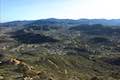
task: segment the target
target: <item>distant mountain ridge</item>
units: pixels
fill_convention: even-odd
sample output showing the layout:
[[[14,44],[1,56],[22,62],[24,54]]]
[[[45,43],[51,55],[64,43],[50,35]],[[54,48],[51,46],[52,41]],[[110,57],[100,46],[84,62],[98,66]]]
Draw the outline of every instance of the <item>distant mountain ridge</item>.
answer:
[[[21,21],[14,21],[10,22],[0,23],[0,27],[7,27],[22,26],[32,26],[37,25],[35,26],[46,25],[52,25],[50,26],[54,25],[57,26],[55,25],[60,26],[73,26],[85,24],[91,25],[96,24],[106,25],[111,26],[120,26],[120,19],[109,19],[111,20],[103,19],[80,19],[76,20],[72,19],[62,19],[48,18],[50,19],[45,19],[35,20]]]
[[[0,23],[0,27],[14,27],[19,26],[23,26],[27,24],[29,24],[34,21],[12,21],[10,22]]]

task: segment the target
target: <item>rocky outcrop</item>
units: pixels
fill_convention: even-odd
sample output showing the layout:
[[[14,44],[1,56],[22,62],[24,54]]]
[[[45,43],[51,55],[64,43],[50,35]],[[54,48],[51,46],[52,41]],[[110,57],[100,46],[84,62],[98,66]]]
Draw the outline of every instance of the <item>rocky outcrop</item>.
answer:
[[[17,66],[17,70],[15,71],[21,72],[23,74],[24,80],[39,80],[37,79],[42,80],[53,80],[53,78],[46,73],[48,72],[36,70],[33,66],[31,66],[24,62],[20,60],[13,58],[10,60],[11,63]]]

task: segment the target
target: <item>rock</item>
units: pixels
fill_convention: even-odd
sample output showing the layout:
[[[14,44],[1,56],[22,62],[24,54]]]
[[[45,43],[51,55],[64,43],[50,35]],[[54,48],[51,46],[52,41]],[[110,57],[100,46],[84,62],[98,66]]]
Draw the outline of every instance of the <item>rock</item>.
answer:
[[[0,76],[0,80],[4,80],[4,77],[2,76]]]
[[[2,61],[0,61],[0,64],[2,64]]]
[[[17,75],[13,75],[12,77],[17,79],[18,78],[23,78],[23,74],[15,74]]]
[[[5,46],[1,49],[6,50],[6,46]]]
[[[25,77],[24,80],[33,80],[33,78],[27,77]]]

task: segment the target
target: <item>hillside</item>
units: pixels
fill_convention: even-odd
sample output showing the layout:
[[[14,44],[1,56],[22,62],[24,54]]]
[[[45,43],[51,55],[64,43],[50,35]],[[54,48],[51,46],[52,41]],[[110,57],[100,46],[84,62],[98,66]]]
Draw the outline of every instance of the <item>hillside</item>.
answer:
[[[41,20],[22,22],[16,22],[2,23],[0,29],[0,80],[120,80],[120,35],[120,20],[88,20],[84,19],[82,20],[78,20],[60,19],[62,20],[54,19],[48,19],[46,20]]]

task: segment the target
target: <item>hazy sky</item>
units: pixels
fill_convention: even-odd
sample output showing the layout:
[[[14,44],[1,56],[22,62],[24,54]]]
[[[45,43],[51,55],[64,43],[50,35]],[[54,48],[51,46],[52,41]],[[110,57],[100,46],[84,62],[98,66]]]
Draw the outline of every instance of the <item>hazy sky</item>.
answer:
[[[46,18],[67,18],[71,19],[88,18],[92,19],[95,18],[101,18],[112,19],[116,19],[120,18],[120,0],[0,0],[0,20],[1,22],[17,20],[32,20]]]

